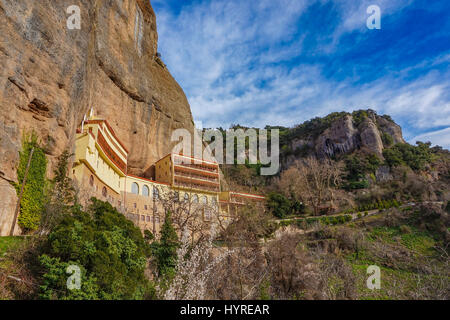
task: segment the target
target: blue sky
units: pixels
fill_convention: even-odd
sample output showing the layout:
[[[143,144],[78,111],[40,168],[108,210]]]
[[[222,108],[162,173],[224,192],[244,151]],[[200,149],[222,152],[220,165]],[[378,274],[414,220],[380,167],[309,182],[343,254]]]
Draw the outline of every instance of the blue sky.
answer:
[[[388,114],[402,126],[405,139],[413,143],[417,140],[430,141],[450,149],[450,1],[365,0],[258,0],[151,0],[156,13],[159,37],[159,51],[172,74],[186,92],[195,121],[201,121],[204,127],[227,127],[234,124],[262,127],[266,125],[293,126],[316,116],[323,116],[334,111],[350,111],[363,108],[371,108],[382,114]],[[366,25],[367,7],[374,4],[381,8],[381,30],[369,30]]]

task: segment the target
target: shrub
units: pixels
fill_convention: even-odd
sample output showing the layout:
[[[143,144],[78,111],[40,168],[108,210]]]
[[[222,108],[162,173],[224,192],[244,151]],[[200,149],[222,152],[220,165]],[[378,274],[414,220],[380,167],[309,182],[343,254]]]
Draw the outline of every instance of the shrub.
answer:
[[[409,166],[412,170],[423,170],[426,164],[430,162],[432,158],[431,148],[430,150],[431,143],[424,143],[418,141],[416,146],[411,145],[406,143],[398,144],[390,148],[383,151],[383,155],[385,158],[388,165],[392,167],[401,165],[405,165]]]
[[[26,181],[24,188],[20,206],[20,214],[18,218],[18,223],[19,225],[25,233],[37,230],[38,228],[44,206],[45,193],[44,193],[46,182],[45,178],[46,174],[47,161],[43,150],[38,143],[36,134],[33,132],[30,136],[24,135],[22,149],[19,155],[19,165],[17,169],[18,182],[15,186],[18,195],[21,189],[32,148],[34,148]]]
[[[289,215],[293,214],[304,213],[305,207],[301,202],[295,200],[291,200],[279,193],[273,192],[268,194],[267,199],[267,206],[274,216],[278,218],[282,219]]]
[[[357,218],[361,218],[362,216],[361,212],[360,214],[359,212],[357,215]]]
[[[400,232],[403,234],[410,234],[412,231],[410,227],[406,225],[401,225],[400,228]]]
[[[43,280],[40,289],[40,297],[46,299],[141,299],[152,295],[152,287],[144,275],[147,259],[150,255],[150,248],[139,229],[108,203],[92,199],[87,213],[77,210],[71,214],[66,214],[49,235],[39,259],[42,268]],[[77,265],[81,269],[82,275],[81,289],[68,291],[66,285],[67,276],[66,267],[71,264]]]

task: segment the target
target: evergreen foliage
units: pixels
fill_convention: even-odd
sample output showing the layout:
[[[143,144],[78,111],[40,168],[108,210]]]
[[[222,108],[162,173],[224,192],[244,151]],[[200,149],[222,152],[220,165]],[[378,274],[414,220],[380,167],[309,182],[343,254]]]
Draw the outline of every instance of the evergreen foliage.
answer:
[[[93,198],[87,212],[79,210],[73,210],[70,214],[66,214],[49,235],[43,247],[43,251],[39,259],[44,273],[41,289],[40,298],[51,299],[141,299],[152,296],[154,292],[149,282],[144,276],[144,272],[150,252],[150,247],[143,237],[139,229],[108,203]],[[66,268],[71,264],[79,266],[82,271],[81,290],[68,290],[66,284],[67,279]]]
[[[385,158],[388,165],[392,167],[403,165],[407,165],[414,170],[423,170],[427,164],[431,162],[432,158],[432,150],[430,149],[431,143],[416,142],[417,146],[414,146],[406,143],[402,144],[397,144],[391,148],[383,150],[383,155]]]
[[[18,196],[21,189],[32,148],[34,147],[34,151],[32,157],[22,197],[20,207],[20,214],[18,218],[18,223],[24,233],[32,232],[38,229],[44,205],[45,197],[46,175],[47,162],[44,151],[39,145],[37,135],[33,132],[29,135],[24,135],[22,147],[22,151],[20,153],[19,165],[17,171],[18,182],[15,186]]]
[[[292,200],[279,193],[273,192],[268,194],[267,199],[267,206],[274,216],[278,218],[282,219],[290,215],[294,215],[304,213],[305,206],[297,200]]]
[[[180,244],[177,234],[172,223],[170,210],[166,214],[163,226],[162,226],[160,234],[160,240],[155,242],[152,244],[153,250],[153,254],[156,260],[157,269],[160,277],[170,279],[174,275],[177,262],[177,250]]]

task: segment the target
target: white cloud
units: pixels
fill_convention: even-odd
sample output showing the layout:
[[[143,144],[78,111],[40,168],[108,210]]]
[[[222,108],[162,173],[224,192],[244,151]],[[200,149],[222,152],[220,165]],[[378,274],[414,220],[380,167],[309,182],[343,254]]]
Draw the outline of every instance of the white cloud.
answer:
[[[413,138],[408,141],[414,145],[416,141],[420,141],[424,142],[431,141],[434,145],[438,145],[441,146],[446,149],[450,150],[450,127],[444,129],[430,132],[422,134]]]
[[[230,0],[210,0],[183,7],[178,15],[174,15],[163,5],[157,15],[160,49],[164,60],[187,94],[195,120],[201,120],[205,127],[226,127],[233,123],[255,126],[276,125],[292,126],[315,116],[322,116],[334,111],[351,110],[368,107],[390,115],[405,128],[405,135],[407,139],[415,135],[415,128],[424,131],[439,126],[450,126],[450,72],[429,71],[414,80],[404,81],[415,68],[422,69],[424,64],[409,68],[403,72],[396,72],[369,83],[355,85],[358,75],[338,81],[325,77],[325,66],[318,64],[298,64],[289,68],[280,61],[287,61],[301,55],[307,30],[299,35],[297,21],[314,1],[270,0],[252,1]],[[337,49],[329,44],[338,43],[341,36],[355,30],[366,32],[366,9],[373,1],[354,2],[356,1],[334,1],[341,22],[336,30],[319,41],[317,51],[326,47],[331,51]],[[378,3],[382,9],[382,17],[402,9],[412,1],[384,0]],[[448,54],[434,61],[424,61],[428,71],[437,63],[448,63]],[[316,0],[324,3],[330,1]]]

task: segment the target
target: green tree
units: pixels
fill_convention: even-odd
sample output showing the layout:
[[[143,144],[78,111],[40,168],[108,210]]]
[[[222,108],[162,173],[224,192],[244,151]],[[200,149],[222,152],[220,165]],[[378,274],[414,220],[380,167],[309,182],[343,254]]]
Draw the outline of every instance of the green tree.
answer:
[[[144,239],[139,229],[108,203],[93,198],[87,212],[79,210],[74,210],[69,214],[65,214],[61,220],[52,230],[43,246],[42,253],[39,258],[42,277],[41,298],[54,299],[74,299],[78,297],[84,299],[141,299],[153,296],[151,283],[146,279],[144,272],[150,253],[150,248]],[[82,271],[82,288],[78,291],[67,291],[66,282],[68,276],[65,272],[65,268],[71,264],[77,265]]]
[[[154,243],[154,255],[156,259],[156,263],[158,272],[160,276],[164,278],[166,277],[170,279],[174,274],[177,262],[177,250],[180,244],[177,234],[173,226],[171,218],[171,212],[167,211],[165,218],[164,223],[161,229],[161,235],[160,240]]]
[[[58,162],[53,174],[53,178],[50,182],[50,190],[48,193],[47,202],[44,211],[42,215],[41,228],[45,232],[50,230],[61,220],[64,215],[74,208],[74,205],[77,203],[76,194],[72,179],[68,177],[68,165],[71,155],[66,149],[58,158]]]
[[[273,192],[268,194],[267,199],[267,205],[269,209],[273,214],[274,216],[279,218],[282,219],[289,215],[291,213],[292,209],[292,205],[290,200],[283,195],[278,193]]]

